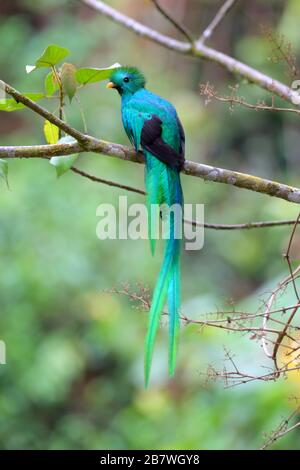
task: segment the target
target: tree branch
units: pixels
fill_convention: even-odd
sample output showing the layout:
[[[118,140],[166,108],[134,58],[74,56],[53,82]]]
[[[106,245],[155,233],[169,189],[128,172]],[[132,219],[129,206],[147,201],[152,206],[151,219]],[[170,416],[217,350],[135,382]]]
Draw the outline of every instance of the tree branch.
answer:
[[[228,12],[232,9],[235,4],[237,0],[227,0],[220,8],[215,16],[211,22],[204,31],[199,40],[198,44],[201,43],[203,44],[206,40],[210,38],[217,27],[224,18]]]
[[[137,34],[161,45],[169,49],[174,50],[180,53],[207,60],[218,64],[233,74],[238,75],[266,90],[293,104],[300,100],[298,93],[282,83],[231,57],[212,48],[207,47],[200,41],[193,45],[187,42],[179,41],[160,33],[153,29],[123,14],[99,0],[80,0],[85,4]]]
[[[91,140],[86,143],[84,147],[78,142],[74,142],[61,144],[24,146],[0,146],[0,158],[10,159],[15,158],[46,158],[56,156],[67,156],[76,153],[80,153],[88,151],[102,154],[138,163],[143,163],[143,157],[141,153],[137,152],[133,149],[128,147],[90,137]]]
[[[187,175],[192,176],[199,177],[204,180],[236,186],[237,187],[272,196],[291,202],[300,204],[300,189],[276,182],[231,170],[215,167],[190,161],[186,161],[182,172]],[[21,147],[10,146],[0,147],[0,158],[46,158],[54,156],[61,156],[88,151],[99,153],[124,160],[139,163],[143,163],[144,159],[141,153],[137,152],[133,149],[125,146],[100,140],[87,136],[89,140],[83,146],[77,142],[64,144],[28,146],[19,146]]]

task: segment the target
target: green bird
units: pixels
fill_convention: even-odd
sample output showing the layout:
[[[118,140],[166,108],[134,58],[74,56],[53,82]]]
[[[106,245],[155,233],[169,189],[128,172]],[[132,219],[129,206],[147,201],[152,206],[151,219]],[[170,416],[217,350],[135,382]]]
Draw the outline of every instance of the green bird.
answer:
[[[136,150],[142,149],[145,159],[145,181],[147,196],[148,220],[148,226],[151,249],[153,255],[155,248],[155,234],[159,219],[153,215],[152,207],[161,207],[160,214],[163,220],[167,220],[168,231],[163,260],[154,291],[149,316],[149,325],[145,343],[145,382],[148,386],[155,339],[161,314],[165,303],[168,298],[169,322],[169,375],[174,376],[180,321],[179,313],[181,284],[180,275],[180,260],[182,223],[183,197],[180,179],[180,171],[184,166],[185,137],[183,128],[173,105],[166,100],[149,91],[145,87],[146,81],[144,76],[136,67],[120,67],[112,73],[107,88],[114,88],[119,92],[121,99],[122,122],[127,135]],[[180,211],[166,210],[172,208],[180,208]],[[179,221],[176,215],[180,214]]]

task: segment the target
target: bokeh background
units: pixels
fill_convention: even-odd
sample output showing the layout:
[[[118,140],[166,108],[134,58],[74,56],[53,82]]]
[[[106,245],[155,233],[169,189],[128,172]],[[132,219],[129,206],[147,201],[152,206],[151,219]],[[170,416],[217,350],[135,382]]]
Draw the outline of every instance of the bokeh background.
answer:
[[[190,325],[182,328],[177,374],[171,382],[167,376],[167,331],[163,324],[157,342],[150,388],[145,390],[143,384],[143,345],[148,315],[136,309],[130,299],[109,291],[126,283],[135,291],[138,283],[153,287],[161,259],[161,249],[155,259],[151,258],[147,241],[99,241],[96,236],[96,207],[103,202],[117,205],[121,191],[88,181],[70,172],[58,179],[53,168],[46,160],[9,161],[9,190],[0,182],[0,248],[1,252],[0,301],[0,337],[7,345],[7,364],[0,367],[0,449],[252,449],[261,447],[265,438],[296,406],[300,383],[297,375],[275,383],[255,382],[228,389],[222,381],[207,379],[207,368],[211,365],[220,370],[228,366],[224,357],[224,347],[231,351],[240,367],[258,374],[268,365],[259,344],[248,337]],[[33,63],[48,44],[55,43],[71,49],[70,60],[78,66],[108,66],[115,62],[137,65],[146,73],[150,89],[171,100],[177,108],[186,131],[188,159],[255,174],[300,186],[298,117],[286,114],[257,112],[238,107],[231,113],[227,105],[213,101],[207,107],[199,92],[199,83],[211,82],[220,94],[227,95],[238,80],[216,66],[168,51],[123,29],[74,0],[2,0],[0,4],[0,77],[23,92],[42,91],[46,72],[41,69],[30,75],[25,74],[25,65]],[[290,235],[289,227],[253,231],[205,232],[204,250],[183,253],[183,312],[192,318],[205,318],[205,312],[244,304],[255,311],[267,291],[286,275],[287,268],[282,256]],[[251,2],[241,1],[213,35],[212,45],[291,85],[285,65],[271,63],[272,46],[262,34],[261,25],[271,25],[292,43],[295,53],[299,53],[300,35],[300,4],[298,0],[256,0]],[[204,203],[206,222],[229,223],[296,218],[297,207],[282,201],[224,185],[205,183],[199,179],[182,176],[186,202]],[[79,94],[90,134],[106,140],[128,144],[121,124],[119,97],[99,83],[87,87]],[[0,145],[26,145],[44,143],[42,120],[27,109],[17,112],[0,114]],[[103,156],[81,155],[78,166],[97,175],[143,188],[143,170],[141,166]],[[201,33],[222,2],[214,0],[161,0],[196,36]],[[179,38],[179,34],[161,17],[148,0],[114,0],[109,4],[161,31]],[[249,100],[268,99],[268,95],[255,86],[240,82],[240,93]],[[278,449],[299,449],[299,429],[272,445]],[[66,108],[67,121],[82,130],[80,110],[75,101]],[[300,238],[296,235],[293,257],[299,257]],[[129,202],[142,202],[142,195],[128,194]],[[51,110],[54,103],[43,102]]]

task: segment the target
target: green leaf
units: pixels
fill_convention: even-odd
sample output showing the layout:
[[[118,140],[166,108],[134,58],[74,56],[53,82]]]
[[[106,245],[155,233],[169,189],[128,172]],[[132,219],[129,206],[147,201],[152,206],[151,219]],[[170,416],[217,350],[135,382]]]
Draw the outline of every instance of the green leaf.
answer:
[[[116,63],[111,66],[107,68],[81,68],[77,70],[76,75],[77,81],[81,84],[85,85],[88,83],[93,83],[104,80],[109,79],[111,75],[114,71],[115,70],[121,66],[120,64]]]
[[[5,182],[7,186],[7,188],[9,188],[8,181],[8,162],[6,160],[2,159],[0,159],[0,176]]]
[[[62,82],[63,91],[69,98],[70,102],[71,102],[77,90],[78,84],[76,78],[76,68],[73,64],[69,63],[64,63],[61,68],[60,73],[61,80]]]
[[[44,124],[44,132],[45,138],[48,144],[55,144],[58,142],[59,136],[59,128],[55,125],[50,122],[51,121],[46,120]]]
[[[57,178],[61,176],[69,170],[77,159],[78,158],[78,154],[71,154],[73,155],[65,156],[56,156],[51,158],[49,163],[56,167]],[[57,143],[58,143],[62,144],[75,142],[76,140],[69,136],[65,136],[60,139]]]
[[[45,68],[51,67],[55,65],[65,58],[70,53],[69,49],[56,45],[49,45],[44,51],[42,55],[37,59],[34,66],[30,65],[26,65],[26,73],[30,73],[37,68],[47,67]]]
[[[45,84],[44,82],[45,89],[47,96],[51,96],[59,89],[59,85],[56,79],[55,75],[53,71],[50,71],[47,75],[45,79]]]
[[[15,99],[12,98],[8,99],[1,99],[0,102],[0,111],[4,111],[9,112],[21,109],[26,107],[25,105],[19,102],[19,104]],[[33,101],[37,101],[41,99],[45,96],[43,93],[24,93],[23,95]]]

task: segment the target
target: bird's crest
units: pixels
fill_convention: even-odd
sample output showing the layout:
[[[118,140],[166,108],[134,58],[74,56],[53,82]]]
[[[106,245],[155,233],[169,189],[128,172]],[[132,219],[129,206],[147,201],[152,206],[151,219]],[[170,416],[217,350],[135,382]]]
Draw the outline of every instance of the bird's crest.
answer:
[[[136,86],[140,87],[144,87],[146,83],[146,80],[144,75],[138,68],[131,66],[123,66],[116,68],[109,79],[113,81],[116,80],[120,77],[128,75],[134,81]]]

